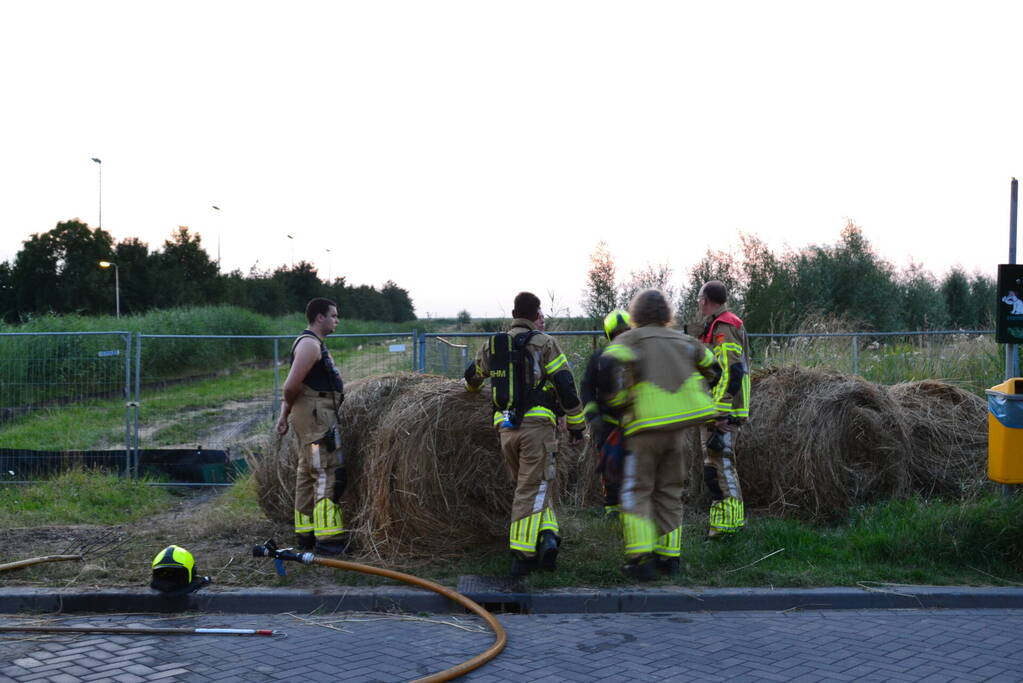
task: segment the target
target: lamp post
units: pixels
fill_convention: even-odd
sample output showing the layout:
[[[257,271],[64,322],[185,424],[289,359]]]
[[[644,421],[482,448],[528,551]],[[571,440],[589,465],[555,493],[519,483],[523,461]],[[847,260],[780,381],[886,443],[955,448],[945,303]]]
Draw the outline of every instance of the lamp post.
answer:
[[[115,271],[115,296],[116,316],[119,320],[120,309],[119,302],[119,271],[116,263],[104,260],[102,260],[97,263],[100,267],[105,269],[113,267]]]
[[[102,229],[102,163],[101,159],[95,157],[90,159],[98,165],[99,205],[98,227]]]
[[[291,251],[291,265],[293,269],[294,267],[294,237],[288,233],[287,238],[292,241],[289,242]]]
[[[217,257],[218,275],[221,270],[221,234],[220,225],[218,219],[218,234],[217,253]],[[216,205],[212,205],[212,209],[218,212],[220,211],[220,207]]]
[[[328,285],[332,284],[331,273],[331,250],[329,248],[325,250],[328,256]]]

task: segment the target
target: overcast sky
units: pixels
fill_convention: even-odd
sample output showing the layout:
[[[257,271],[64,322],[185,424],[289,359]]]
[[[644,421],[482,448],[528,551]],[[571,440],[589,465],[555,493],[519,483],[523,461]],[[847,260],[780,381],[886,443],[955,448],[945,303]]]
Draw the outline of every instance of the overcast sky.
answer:
[[[377,286],[391,278],[410,291],[419,316],[502,315],[516,292],[527,288],[578,313],[590,255],[599,239],[607,242],[623,277],[647,264],[671,264],[679,281],[706,250],[735,248],[740,232],[758,235],[775,249],[835,242],[847,218],[856,222],[881,254],[902,268],[912,259],[939,276],[955,264],[992,275],[1008,254],[1009,184],[1023,162],[1020,39],[1023,3],[859,2],[395,2],[58,2],[34,0],[0,8],[0,198],[0,260],[12,260],[26,238],[76,216],[94,227],[99,221],[98,171],[102,168],[102,226],[118,240],[137,235],[156,250],[179,224],[199,233],[214,258],[219,247],[224,269],[269,269],[306,258],[328,275]]]

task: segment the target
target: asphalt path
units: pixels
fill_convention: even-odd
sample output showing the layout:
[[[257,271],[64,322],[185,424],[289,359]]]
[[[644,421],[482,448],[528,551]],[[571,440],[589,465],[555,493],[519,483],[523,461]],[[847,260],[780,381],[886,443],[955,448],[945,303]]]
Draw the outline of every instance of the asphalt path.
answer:
[[[644,681],[1023,681],[1023,609],[968,609],[811,610],[570,614],[499,614],[508,635],[508,645],[497,658],[459,680],[481,682]],[[188,614],[0,615],[0,625],[41,625],[159,628],[219,627],[273,629],[284,633],[272,636],[0,634],[0,681],[115,681],[122,683],[150,681],[408,681],[453,666],[482,652],[493,643],[493,635],[477,617],[448,614],[420,615],[340,612],[328,615],[286,614]]]

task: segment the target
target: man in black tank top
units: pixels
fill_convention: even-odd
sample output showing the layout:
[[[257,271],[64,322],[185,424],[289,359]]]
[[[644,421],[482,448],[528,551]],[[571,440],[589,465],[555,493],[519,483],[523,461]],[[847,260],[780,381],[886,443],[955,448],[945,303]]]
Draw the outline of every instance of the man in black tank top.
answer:
[[[281,411],[276,427],[278,433],[283,436],[293,427],[299,446],[299,454],[296,477],[294,524],[298,545],[319,555],[337,555],[347,551],[349,544],[340,503],[346,480],[338,427],[340,406],[344,399],[343,382],[323,339],[334,331],[338,323],[338,306],[328,299],[317,298],[310,301],[305,311],[309,327],[296,338],[291,350],[291,368],[284,384]]]

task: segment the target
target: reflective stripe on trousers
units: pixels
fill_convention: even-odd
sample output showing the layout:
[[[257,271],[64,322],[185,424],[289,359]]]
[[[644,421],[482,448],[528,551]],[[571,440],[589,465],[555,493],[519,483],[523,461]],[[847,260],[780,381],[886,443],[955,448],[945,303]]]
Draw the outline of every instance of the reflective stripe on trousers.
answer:
[[[509,538],[509,547],[513,550],[529,555],[535,553],[540,531],[551,531],[557,535],[559,531],[559,526],[554,511],[547,508],[524,518],[513,522],[510,527]]]
[[[337,495],[336,486],[339,461],[336,452],[322,451],[319,443],[311,443],[300,449],[296,477],[295,502],[295,533],[314,533],[318,540],[329,540],[345,531],[342,511],[339,501],[334,500]]]
[[[728,533],[737,531],[745,525],[744,514],[744,503],[740,500],[730,497],[723,500],[712,502],[709,513],[709,523],[710,527],[719,531]]]

